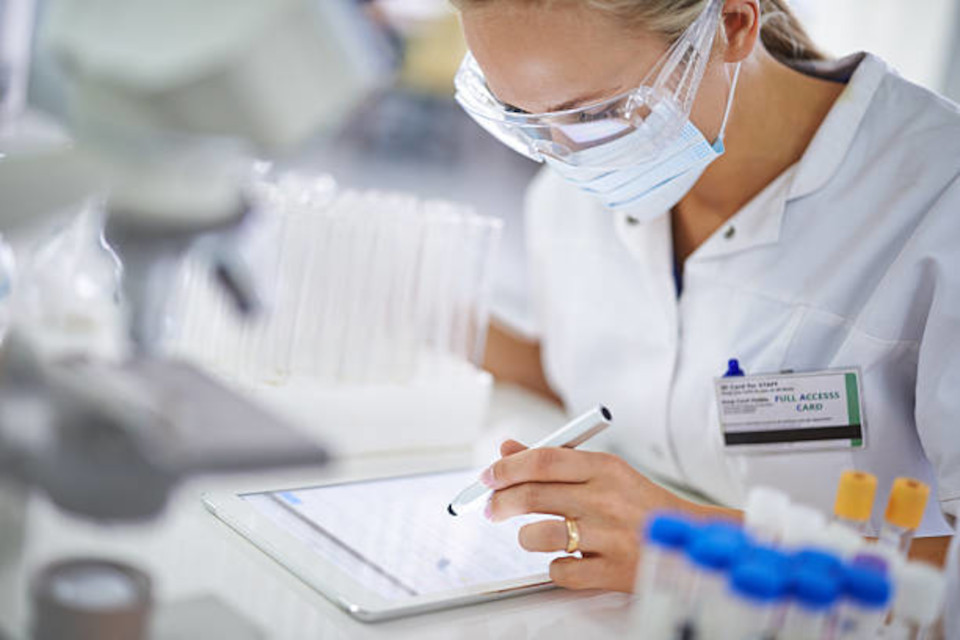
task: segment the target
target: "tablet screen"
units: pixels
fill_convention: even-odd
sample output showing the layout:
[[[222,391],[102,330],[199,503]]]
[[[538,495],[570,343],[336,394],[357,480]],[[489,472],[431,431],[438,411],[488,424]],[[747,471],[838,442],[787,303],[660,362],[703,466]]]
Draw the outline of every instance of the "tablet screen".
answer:
[[[517,535],[521,525],[551,516],[525,516],[494,525],[477,512],[454,517],[447,513],[447,505],[455,494],[476,479],[477,471],[460,471],[246,495],[240,496],[266,517],[368,588],[385,598],[396,600],[548,573],[551,560],[563,554],[528,553],[519,546]]]

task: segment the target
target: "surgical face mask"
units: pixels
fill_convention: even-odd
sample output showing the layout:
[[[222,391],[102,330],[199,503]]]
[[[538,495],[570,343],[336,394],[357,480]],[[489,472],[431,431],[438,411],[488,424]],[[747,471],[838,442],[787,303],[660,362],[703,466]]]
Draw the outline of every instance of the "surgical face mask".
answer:
[[[664,148],[674,143],[678,135],[682,135],[701,81],[711,56],[712,47],[722,16],[724,0],[709,0],[701,13],[686,30],[651,66],[644,77],[632,90],[593,104],[559,111],[531,113],[504,103],[492,92],[476,59],[468,52],[455,78],[456,100],[478,124],[507,146],[539,162],[551,159],[575,166],[592,166],[597,154],[602,155],[606,168],[632,165],[641,159],[660,156]],[[620,156],[605,151],[597,151],[598,147],[608,147],[612,141]]]
[[[625,166],[617,166],[610,159],[620,158],[633,142],[632,137],[645,135],[643,128],[639,128],[622,137],[581,152],[577,164],[568,163],[556,158],[546,157],[545,161],[567,181],[595,197],[609,210],[624,213],[641,222],[649,221],[666,213],[687,194],[710,164],[724,153],[724,134],[732,103],[739,72],[739,63],[735,69],[719,135],[714,143],[710,144],[699,129],[687,118],[679,133],[655,155]],[[669,103],[660,101],[655,108],[669,109]]]

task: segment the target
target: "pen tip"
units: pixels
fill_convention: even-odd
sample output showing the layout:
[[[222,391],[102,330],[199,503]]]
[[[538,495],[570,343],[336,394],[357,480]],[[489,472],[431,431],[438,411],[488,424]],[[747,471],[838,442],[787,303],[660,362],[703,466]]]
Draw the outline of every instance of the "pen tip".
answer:
[[[448,513],[453,516],[457,515],[456,511],[453,509],[452,504],[449,504],[447,508]]]

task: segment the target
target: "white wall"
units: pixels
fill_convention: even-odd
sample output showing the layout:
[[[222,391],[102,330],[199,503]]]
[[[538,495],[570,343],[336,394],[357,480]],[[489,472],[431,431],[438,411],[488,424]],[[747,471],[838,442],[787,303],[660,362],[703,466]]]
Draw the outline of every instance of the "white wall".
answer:
[[[954,73],[955,41],[960,35],[957,27],[960,14],[960,0],[791,0],[792,5],[816,42],[829,54],[840,55],[861,50],[868,50],[881,56],[910,80],[941,92],[946,89],[949,74]]]

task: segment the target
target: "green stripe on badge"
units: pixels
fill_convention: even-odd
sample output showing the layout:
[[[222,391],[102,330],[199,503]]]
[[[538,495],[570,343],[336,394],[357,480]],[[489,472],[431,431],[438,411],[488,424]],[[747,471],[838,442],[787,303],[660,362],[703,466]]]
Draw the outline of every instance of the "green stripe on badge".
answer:
[[[845,373],[845,380],[847,396],[848,420],[848,425],[861,424],[859,396],[857,381],[857,374],[853,373]]]

